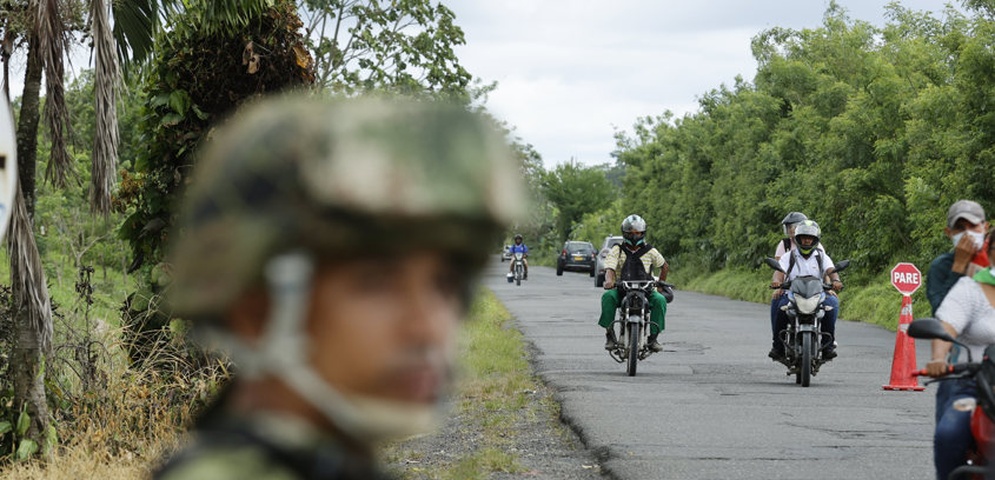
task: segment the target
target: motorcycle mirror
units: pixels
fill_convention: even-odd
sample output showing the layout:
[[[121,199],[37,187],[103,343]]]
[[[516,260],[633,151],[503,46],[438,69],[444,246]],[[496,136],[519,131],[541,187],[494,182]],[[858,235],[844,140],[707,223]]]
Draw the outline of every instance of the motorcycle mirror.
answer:
[[[835,263],[835,267],[834,270],[835,272],[839,272],[849,267],[850,263],[849,259],[845,260],[843,260],[839,262]]]
[[[954,338],[944,329],[940,320],[928,317],[926,318],[916,319],[911,322],[908,327],[907,333],[911,338],[930,339],[937,339],[947,341],[963,347],[967,351],[968,363],[973,361],[970,349],[963,343]]]
[[[959,344],[943,327],[940,321],[934,318],[920,318],[911,322],[908,327],[907,333],[910,337],[922,339],[938,339]]]
[[[768,257],[764,259],[764,261],[769,267],[777,271],[784,273],[783,269],[780,266],[779,262],[773,258],[769,257]]]

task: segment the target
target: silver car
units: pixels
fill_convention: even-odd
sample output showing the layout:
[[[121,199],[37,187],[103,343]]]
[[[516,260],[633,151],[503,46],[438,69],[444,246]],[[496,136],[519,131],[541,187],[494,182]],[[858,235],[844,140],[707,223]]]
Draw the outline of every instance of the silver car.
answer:
[[[501,262],[508,261],[512,260],[512,255],[510,249],[511,249],[511,245],[505,245],[501,255]]]
[[[596,263],[595,286],[599,288],[603,287],[605,279],[605,259],[610,250],[613,246],[621,244],[623,241],[623,236],[606,236],[603,244],[597,256]]]

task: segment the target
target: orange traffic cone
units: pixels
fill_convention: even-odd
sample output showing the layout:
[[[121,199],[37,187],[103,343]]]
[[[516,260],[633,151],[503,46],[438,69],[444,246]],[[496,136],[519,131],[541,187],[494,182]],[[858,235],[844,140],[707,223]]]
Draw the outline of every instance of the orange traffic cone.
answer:
[[[892,366],[890,383],[882,388],[886,390],[901,390],[922,391],[926,388],[918,384],[918,378],[915,374],[916,370],[916,356],[914,339],[907,335],[908,326],[913,320],[911,295],[903,295],[902,305],[897,332]]]

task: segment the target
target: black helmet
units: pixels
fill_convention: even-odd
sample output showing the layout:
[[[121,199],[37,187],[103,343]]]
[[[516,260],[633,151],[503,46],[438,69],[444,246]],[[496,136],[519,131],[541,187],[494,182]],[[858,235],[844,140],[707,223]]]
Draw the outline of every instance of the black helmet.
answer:
[[[800,212],[795,211],[788,214],[782,219],[782,226],[784,233],[786,237],[790,236],[789,229],[794,225],[798,223],[808,219],[806,215]]]

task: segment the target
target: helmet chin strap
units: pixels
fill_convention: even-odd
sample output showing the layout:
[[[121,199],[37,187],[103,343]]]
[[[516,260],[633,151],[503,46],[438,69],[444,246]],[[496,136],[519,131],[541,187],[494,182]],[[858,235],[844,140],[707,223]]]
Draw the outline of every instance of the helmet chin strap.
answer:
[[[346,435],[363,442],[373,442],[425,433],[431,430],[441,416],[440,407],[387,400],[343,393],[326,381],[308,361],[309,343],[305,332],[314,266],[314,260],[305,253],[295,252],[274,257],[266,266],[265,275],[272,301],[270,317],[258,342],[253,346],[226,332],[216,336],[228,349],[238,365],[241,374],[250,379],[268,375],[278,378],[310,404]]]

